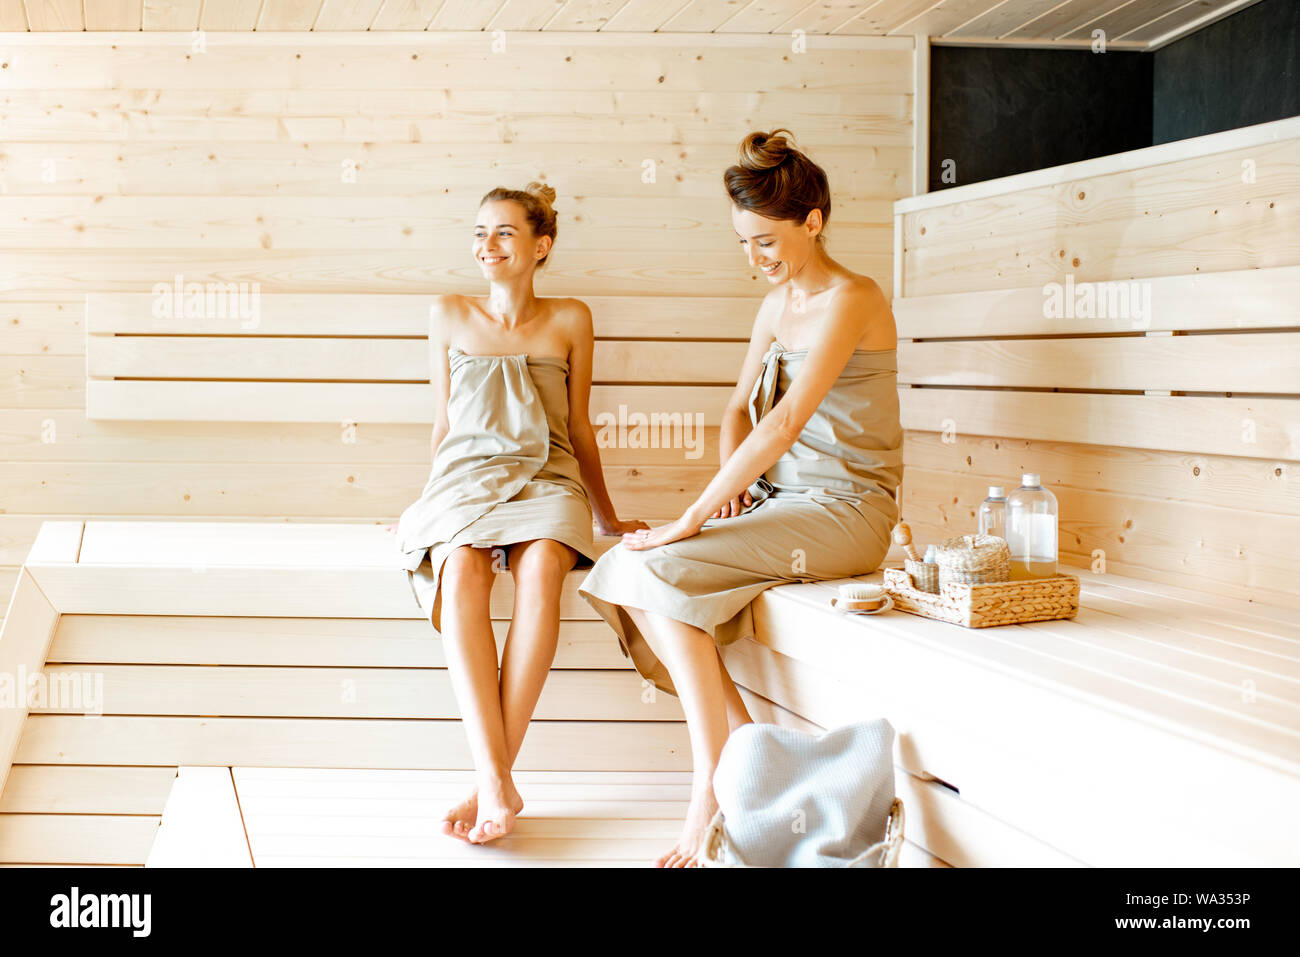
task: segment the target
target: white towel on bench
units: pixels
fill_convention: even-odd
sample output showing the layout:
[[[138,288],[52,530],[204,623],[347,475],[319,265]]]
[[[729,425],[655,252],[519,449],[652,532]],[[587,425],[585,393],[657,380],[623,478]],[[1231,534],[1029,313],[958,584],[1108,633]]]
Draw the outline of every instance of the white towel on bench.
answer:
[[[723,831],[728,851],[746,865],[777,867],[842,867],[883,838],[894,796],[893,750],[894,728],[883,718],[814,735],[770,724],[746,724],[730,735],[713,776],[713,788],[724,818]]]

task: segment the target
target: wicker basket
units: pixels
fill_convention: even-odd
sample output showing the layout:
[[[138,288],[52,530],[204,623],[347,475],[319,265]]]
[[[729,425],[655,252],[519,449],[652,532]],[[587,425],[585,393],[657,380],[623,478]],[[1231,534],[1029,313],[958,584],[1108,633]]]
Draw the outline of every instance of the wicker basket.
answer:
[[[972,628],[1074,617],[1079,609],[1079,578],[1070,575],[980,584],[943,583],[937,596],[917,589],[904,569],[893,567],[883,569],[884,586],[892,598],[895,609]]]
[[[939,574],[939,566],[934,563],[918,562],[906,558],[904,564],[907,572],[910,576],[915,587],[922,591],[938,594],[940,589]]]
[[[844,866],[848,867],[897,867],[904,836],[904,808],[900,798],[894,797],[886,824],[884,839],[870,846]],[[750,867],[757,866],[744,863],[734,851],[728,848],[723,826],[723,812],[717,811],[712,819],[697,860],[700,865],[706,867]]]
[[[1008,543],[1004,538],[982,534],[960,536],[943,541],[936,546],[935,562],[939,567],[939,583],[978,584],[994,582],[1005,582],[1009,580],[1010,555]]]

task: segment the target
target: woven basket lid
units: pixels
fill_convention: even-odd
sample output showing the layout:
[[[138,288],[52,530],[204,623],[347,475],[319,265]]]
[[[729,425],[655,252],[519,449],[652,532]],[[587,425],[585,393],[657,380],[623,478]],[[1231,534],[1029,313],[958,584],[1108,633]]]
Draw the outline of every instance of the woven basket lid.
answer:
[[[987,552],[996,553],[1005,549],[1009,551],[1009,546],[1004,538],[985,534],[973,534],[960,536],[944,540],[937,545],[937,552],[941,554],[957,555]]]

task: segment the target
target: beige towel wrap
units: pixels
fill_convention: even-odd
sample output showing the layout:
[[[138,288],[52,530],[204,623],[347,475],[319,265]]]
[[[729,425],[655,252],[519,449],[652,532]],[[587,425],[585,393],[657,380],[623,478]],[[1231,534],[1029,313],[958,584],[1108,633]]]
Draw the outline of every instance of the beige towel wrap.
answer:
[[[754,633],[750,603],[762,591],[777,584],[842,578],[869,573],[879,566],[890,546],[890,531],[899,516],[895,497],[902,478],[903,435],[899,417],[896,350],[856,350],[790,450],[749,488],[754,504],[736,517],[707,520],[699,535],[656,548],[636,551],[614,546],[597,561],[579,591],[613,629],[641,675],[666,692],[675,693],[667,672],[621,605],[645,609],[702,628],[721,646]],[[808,350],[788,350],[774,341],[763,358],[763,367],[750,396],[750,419],[756,425],[788,388]]]
[[[576,567],[587,567],[595,558],[592,530],[592,512],[568,432],[568,361],[558,357],[518,355],[470,355],[454,347],[448,349],[451,383],[447,414],[450,429],[437,450],[431,473],[420,497],[403,512],[397,526],[397,541],[416,596],[435,628],[440,628],[439,580],[446,557],[459,545],[494,547],[543,537],[571,546],[583,556]]]

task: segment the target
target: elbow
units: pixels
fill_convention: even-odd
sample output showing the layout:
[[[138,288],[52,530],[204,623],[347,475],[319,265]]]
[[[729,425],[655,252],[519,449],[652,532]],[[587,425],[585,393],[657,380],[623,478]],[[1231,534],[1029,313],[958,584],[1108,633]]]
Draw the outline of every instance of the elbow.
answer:
[[[802,431],[804,423],[797,421],[786,415],[769,415],[764,421],[770,421],[773,434],[780,442],[785,450],[792,446],[799,437]]]

